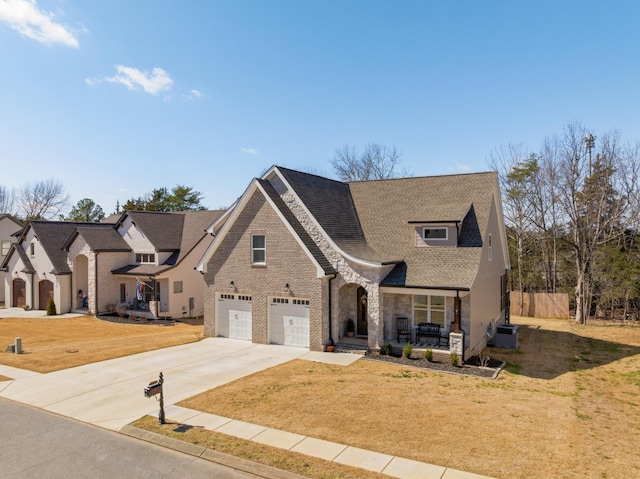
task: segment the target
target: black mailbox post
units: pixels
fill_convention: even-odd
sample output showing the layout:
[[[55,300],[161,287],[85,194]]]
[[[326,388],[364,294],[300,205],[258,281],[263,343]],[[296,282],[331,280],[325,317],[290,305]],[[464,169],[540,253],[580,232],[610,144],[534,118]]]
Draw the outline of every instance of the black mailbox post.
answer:
[[[144,393],[145,397],[149,398],[154,396],[159,395],[160,408],[159,413],[159,419],[158,417],[159,424],[165,424],[164,400],[163,395],[163,374],[161,371],[159,374],[159,380],[151,382],[148,386],[144,388]]]

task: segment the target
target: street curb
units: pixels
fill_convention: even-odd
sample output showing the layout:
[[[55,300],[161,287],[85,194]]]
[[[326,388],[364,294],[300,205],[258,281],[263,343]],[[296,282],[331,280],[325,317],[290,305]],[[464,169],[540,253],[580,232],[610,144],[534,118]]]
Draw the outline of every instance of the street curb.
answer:
[[[126,424],[119,432],[125,435],[193,456],[237,470],[255,475],[255,476],[270,479],[306,479],[299,475],[237,457],[229,454],[223,453],[210,449],[166,436],[134,427]]]

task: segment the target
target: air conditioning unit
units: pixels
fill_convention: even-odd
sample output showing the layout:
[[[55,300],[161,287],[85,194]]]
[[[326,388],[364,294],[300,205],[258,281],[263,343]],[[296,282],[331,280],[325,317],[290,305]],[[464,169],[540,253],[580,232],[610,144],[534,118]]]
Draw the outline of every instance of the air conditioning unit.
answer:
[[[496,327],[495,345],[496,347],[500,347],[514,349],[518,349],[518,325],[508,324],[500,325]]]

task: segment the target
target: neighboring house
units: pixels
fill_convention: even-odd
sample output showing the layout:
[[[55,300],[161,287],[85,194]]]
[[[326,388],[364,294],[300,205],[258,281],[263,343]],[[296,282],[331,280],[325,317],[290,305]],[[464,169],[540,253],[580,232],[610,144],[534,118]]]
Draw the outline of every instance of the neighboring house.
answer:
[[[122,306],[139,316],[150,317],[194,317],[203,315],[203,278],[194,268],[214,238],[205,231],[224,211],[203,211],[164,213],[129,211],[120,215],[115,223],[87,223],[36,221],[29,222],[0,267],[8,273],[4,288],[7,296],[14,298],[9,306],[27,306],[33,309],[45,309],[49,295],[53,296],[58,314],[75,310],[94,314],[107,311],[109,305]]]
[[[73,270],[72,287],[74,291],[86,290],[88,311],[93,313],[106,311],[109,305],[121,305],[141,316],[168,317],[176,318],[201,316],[204,312],[202,275],[194,268],[214,238],[205,231],[224,211],[194,211],[165,213],[138,211],[127,211],[120,216],[114,225],[101,225],[97,227],[78,227],[65,243],[69,268]],[[74,308],[81,308],[81,299],[78,294]]]
[[[53,296],[57,312],[68,312],[72,306],[71,276],[72,272],[67,263],[66,253],[62,248],[69,237],[81,223],[50,221],[30,221],[23,229],[16,243],[13,244],[1,267],[7,274],[4,287],[7,300],[6,305],[13,307],[27,307],[31,309],[46,309],[49,297]]]
[[[11,215],[7,214],[0,214],[0,265],[9,253],[12,244],[16,238],[16,234],[24,228],[24,225],[17,219]],[[5,281],[6,273],[0,271],[0,303],[8,303],[6,296],[6,292]]]
[[[397,318],[406,316],[412,326],[424,322],[437,323],[450,333],[452,350],[467,355],[480,351],[495,332],[496,325],[504,322],[507,310],[506,273],[510,267],[497,174],[485,173],[354,182],[346,183],[275,166],[258,179],[254,179],[223,220],[209,230],[216,237],[197,267],[205,276],[205,334],[249,340],[258,343],[288,344],[321,351],[326,345],[344,340],[348,318],[355,321],[356,333],[372,351],[396,339]]]

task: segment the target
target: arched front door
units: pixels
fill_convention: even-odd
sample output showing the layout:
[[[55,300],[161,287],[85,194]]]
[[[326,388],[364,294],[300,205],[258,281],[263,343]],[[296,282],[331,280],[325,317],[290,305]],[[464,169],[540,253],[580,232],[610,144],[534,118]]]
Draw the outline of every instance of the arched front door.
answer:
[[[26,302],[26,285],[24,280],[20,278],[15,278],[13,281],[13,290],[12,307],[21,307],[25,306]]]
[[[39,309],[43,310],[47,309],[48,302],[50,297],[53,297],[53,283],[48,280],[44,280],[39,283]]]
[[[368,324],[367,320],[368,310],[368,300],[367,291],[362,287],[358,287],[357,292],[357,317],[356,334],[359,336],[368,336]]]

